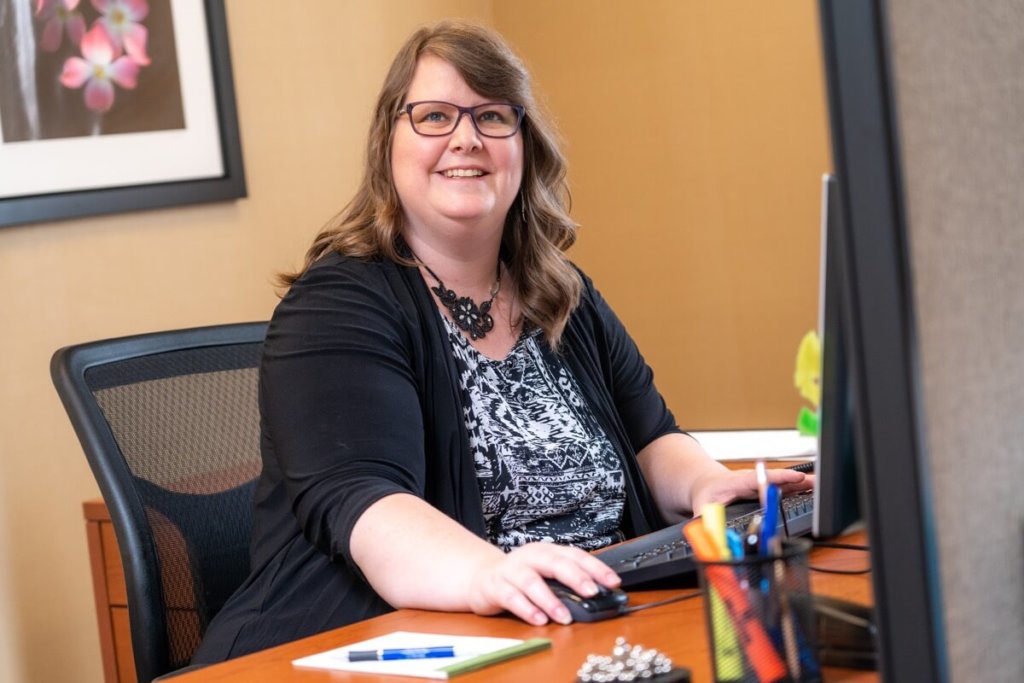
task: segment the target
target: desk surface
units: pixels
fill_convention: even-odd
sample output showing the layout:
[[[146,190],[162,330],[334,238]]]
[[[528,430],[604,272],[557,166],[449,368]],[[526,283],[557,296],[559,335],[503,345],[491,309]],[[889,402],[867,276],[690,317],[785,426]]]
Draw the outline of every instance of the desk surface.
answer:
[[[354,674],[293,668],[291,660],[399,630],[519,638],[542,637],[552,639],[552,649],[457,677],[466,683],[574,680],[576,671],[589,653],[609,653],[617,636],[623,636],[631,643],[659,649],[672,658],[676,665],[691,668],[694,683],[706,683],[712,680],[707,638],[705,633],[702,598],[696,598],[602,622],[587,624],[531,626],[511,617],[479,617],[474,615],[402,610],[173,678],[175,683],[238,682],[252,683],[289,682],[306,683],[351,681],[361,683],[417,679]],[[871,601],[870,575],[838,575],[812,572],[812,591],[866,603]],[[848,570],[867,567],[868,555],[863,551],[816,549],[812,555],[811,565]],[[876,673],[826,668],[826,681],[877,682]],[[646,604],[680,594],[680,590],[631,591],[631,604]],[[853,543],[864,543],[863,532],[843,539]]]

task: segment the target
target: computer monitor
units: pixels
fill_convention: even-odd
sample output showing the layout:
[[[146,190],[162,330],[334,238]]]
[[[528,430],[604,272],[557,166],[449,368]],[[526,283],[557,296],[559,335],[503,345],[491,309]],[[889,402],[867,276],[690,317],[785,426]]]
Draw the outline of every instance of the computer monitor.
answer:
[[[884,1],[819,0],[834,165],[841,202],[849,319],[847,356],[855,380],[858,472],[862,481],[862,504],[871,550],[871,575],[878,631],[879,669],[883,681],[942,683],[949,680],[935,517],[926,473],[927,461],[922,425],[923,401],[919,388],[916,324],[908,230],[904,215],[900,147],[890,60],[891,40]]]
[[[822,181],[820,293],[819,298],[819,333],[822,343],[822,360],[820,418],[812,532],[815,537],[824,538],[838,535],[860,519],[860,499],[857,474],[855,393],[848,355],[849,308],[847,275],[845,265],[842,214],[838,187],[834,175],[826,174]]]

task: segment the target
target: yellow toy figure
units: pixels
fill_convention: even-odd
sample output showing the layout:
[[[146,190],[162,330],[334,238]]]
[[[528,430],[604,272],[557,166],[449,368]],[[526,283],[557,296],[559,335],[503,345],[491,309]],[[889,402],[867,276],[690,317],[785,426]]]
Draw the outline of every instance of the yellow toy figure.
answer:
[[[816,332],[809,331],[800,342],[796,359],[796,367],[794,375],[794,383],[801,396],[813,405],[813,411],[806,406],[802,406],[798,414],[797,423],[797,429],[801,435],[817,436],[819,430],[820,416],[819,408],[821,395],[821,342]]]

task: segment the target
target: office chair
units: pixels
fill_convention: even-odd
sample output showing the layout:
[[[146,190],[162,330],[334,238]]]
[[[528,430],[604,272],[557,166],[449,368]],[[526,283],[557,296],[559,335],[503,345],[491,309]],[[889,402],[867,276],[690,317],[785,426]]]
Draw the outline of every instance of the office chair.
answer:
[[[257,376],[267,323],[245,323],[149,334],[88,343],[59,349],[51,360],[51,376],[80,441],[110,513],[124,566],[133,652],[138,680],[143,683],[187,665],[209,622],[248,574],[253,487],[260,470]]]

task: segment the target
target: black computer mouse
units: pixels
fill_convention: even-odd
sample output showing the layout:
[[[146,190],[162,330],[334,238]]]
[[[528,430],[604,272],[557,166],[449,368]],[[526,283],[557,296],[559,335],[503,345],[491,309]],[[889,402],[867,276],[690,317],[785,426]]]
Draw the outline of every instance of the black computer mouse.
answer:
[[[620,616],[625,613],[628,600],[628,595],[620,589],[610,589],[599,585],[599,592],[591,597],[581,596],[563,584],[554,580],[547,580],[548,585],[554,593],[568,609],[574,621],[579,622],[593,622]]]

